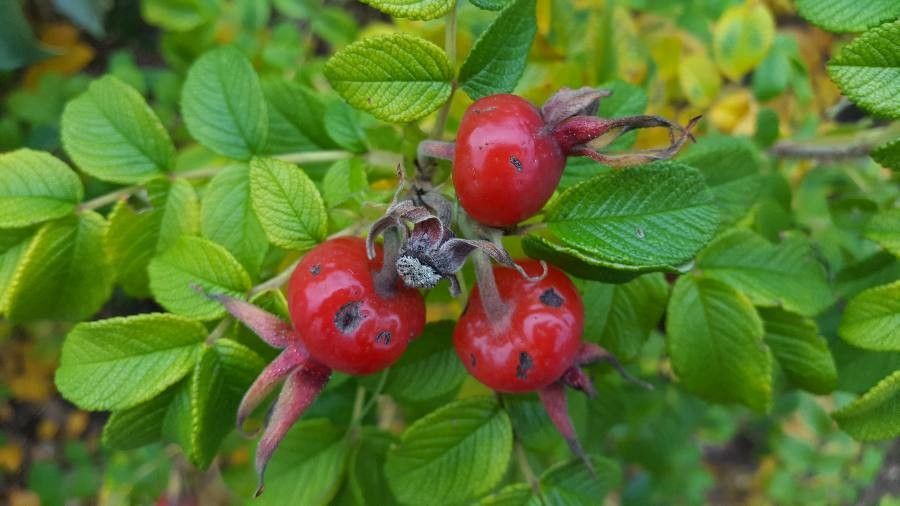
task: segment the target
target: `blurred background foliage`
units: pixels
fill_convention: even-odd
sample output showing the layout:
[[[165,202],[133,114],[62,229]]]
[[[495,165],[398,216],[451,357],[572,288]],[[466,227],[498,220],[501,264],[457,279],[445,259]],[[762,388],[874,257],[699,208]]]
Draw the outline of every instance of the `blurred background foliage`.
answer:
[[[807,230],[830,267],[838,295],[844,299],[862,290],[861,279],[895,279],[900,270],[895,259],[878,257],[857,230],[881,198],[883,171],[868,158],[842,158],[841,152],[871,145],[871,127],[882,125],[845,100],[825,72],[825,62],[849,37],[828,33],[803,21],[790,0],[537,0],[538,32],[518,93],[538,103],[560,88],[612,82],[631,103],[618,104],[617,110],[660,114],[684,122],[703,113],[702,135],[721,133],[745,136],[774,155],[761,197],[751,214],[756,230],[768,238],[791,226]],[[216,155],[191,143],[178,115],[180,91],[188,66],[209,48],[232,43],[249,55],[260,75],[286,77],[313,90],[327,106],[319,119],[328,134],[303,140],[296,151],[341,148],[357,151],[423,138],[422,131],[390,126],[345,107],[323,81],[322,66],[327,55],[363,36],[396,31],[414,32],[442,46],[443,22],[396,21],[354,0],[0,0],[0,152],[25,146],[60,153],[60,118],[65,102],[82,92],[94,77],[109,72],[143,93],[179,146],[179,169],[203,167]],[[655,329],[637,359],[637,369],[657,387],[648,393],[609,374],[598,382],[599,400],[589,405],[576,396],[570,400],[587,449],[625,463],[624,485],[612,501],[624,504],[795,504],[900,503],[900,480],[887,476],[900,465],[900,444],[860,444],[838,430],[828,414],[900,365],[896,354],[876,354],[854,349],[837,339],[838,312],[835,308],[818,319],[821,333],[829,339],[840,374],[840,392],[822,397],[791,390],[777,395],[773,412],[765,417],[744,408],[706,404],[670,384],[662,337]],[[177,497],[184,505],[234,502],[252,488],[251,443],[232,435],[209,472],[193,471],[174,446],[155,445],[128,452],[104,451],[98,439],[105,415],[79,412],[56,394],[52,377],[67,325],[43,323],[12,327],[0,320],[0,489],[8,504],[166,504]],[[522,398],[508,405],[523,445],[550,464],[566,457],[567,447],[549,426],[535,399]],[[462,0],[459,9],[459,54],[465,54],[494,16]],[[355,389],[336,380],[315,406],[313,416],[347,417]],[[116,292],[100,317],[153,310],[154,305]],[[834,156],[794,160],[791,154],[810,146],[828,146]],[[635,140],[638,147],[666,144],[663,131],[641,131]],[[457,92],[449,118],[451,132],[471,99]],[[432,321],[460,310],[449,303],[429,308]],[[110,184],[92,180],[86,198],[109,192]],[[484,388],[467,379],[461,396],[481,394]]]

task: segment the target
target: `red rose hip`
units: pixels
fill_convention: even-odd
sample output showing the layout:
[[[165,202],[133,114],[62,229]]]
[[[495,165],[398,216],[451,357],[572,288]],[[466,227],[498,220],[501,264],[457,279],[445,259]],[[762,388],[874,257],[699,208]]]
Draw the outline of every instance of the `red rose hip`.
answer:
[[[457,323],[454,334],[454,342],[457,353],[471,374],[492,389],[503,392],[527,392],[539,390],[561,379],[565,372],[574,364],[581,345],[584,317],[583,304],[575,286],[561,270],[550,266],[545,278],[530,282],[513,269],[495,267],[494,272],[498,293],[507,310],[501,321],[491,321],[484,310],[479,289],[473,289],[466,311]],[[537,261],[518,262],[531,275],[540,275],[542,267]]]
[[[523,98],[514,95],[500,94],[482,98],[471,105],[464,114],[458,132],[454,155],[452,178],[460,204],[472,218],[483,224],[496,227],[512,226],[538,213],[555,191],[565,166],[566,157],[552,133],[546,126],[539,110]]]
[[[288,287],[287,298],[292,321],[310,355],[320,362],[335,370],[356,375],[370,374],[388,367],[400,357],[410,341],[422,332],[425,322],[425,308],[423,298],[416,289],[407,288],[399,279],[392,294],[379,294],[375,289],[373,277],[381,262],[381,250],[378,246],[378,256],[370,261],[366,255],[365,240],[353,237],[343,237],[330,240],[307,253],[294,271]]]

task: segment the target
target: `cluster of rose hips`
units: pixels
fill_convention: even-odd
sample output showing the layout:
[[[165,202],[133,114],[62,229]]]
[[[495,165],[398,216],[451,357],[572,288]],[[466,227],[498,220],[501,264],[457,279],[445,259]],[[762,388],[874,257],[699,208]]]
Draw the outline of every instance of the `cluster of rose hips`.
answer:
[[[537,392],[549,415],[574,452],[590,465],[579,445],[566,408],[565,385],[594,396],[593,384],[580,367],[601,360],[616,361],[598,345],[582,341],[584,307],[574,283],[560,269],[532,260],[514,261],[501,245],[502,228],[509,228],[539,212],[556,189],[568,156],[589,156],[611,166],[627,166],[672,156],[690,135],[689,131],[656,116],[638,116],[608,120],[595,116],[603,91],[585,88],[560,91],[540,109],[514,95],[494,95],[474,102],[464,114],[455,145],[428,140],[420,146],[420,156],[453,158],[453,183],[461,209],[457,222],[469,237],[456,237],[452,230],[453,206],[442,195],[416,186],[407,200],[396,198],[384,216],[372,225],[368,238],[342,237],[329,240],[309,251],[295,267],[286,294],[293,326],[249,303],[222,295],[210,295],[269,344],[284,351],[263,371],[245,395],[237,414],[238,427],[278,384],[283,383],[257,449],[256,466],[261,488],[265,466],[282,438],[323,389],[333,370],[354,375],[367,375],[390,367],[425,327],[425,305],[420,289],[430,289],[446,278],[454,295],[461,293],[457,273],[469,257],[474,260],[478,281],[453,332],[455,350],[469,372],[486,386],[503,393]],[[669,127],[673,140],[668,148],[620,155],[601,154],[590,143],[607,132],[655,126]],[[383,234],[384,246],[374,242]]]

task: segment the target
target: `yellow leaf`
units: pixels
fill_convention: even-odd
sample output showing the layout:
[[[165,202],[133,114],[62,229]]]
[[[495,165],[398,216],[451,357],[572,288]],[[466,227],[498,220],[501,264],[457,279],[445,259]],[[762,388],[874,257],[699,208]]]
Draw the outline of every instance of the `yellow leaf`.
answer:
[[[650,48],[651,55],[657,66],[660,78],[667,81],[673,79],[678,75],[683,45],[681,37],[677,33],[671,32],[665,32],[660,36],[656,37],[652,40]]]
[[[40,506],[41,504],[40,497],[34,491],[26,490],[11,490],[9,497],[9,506]]]
[[[88,413],[83,411],[74,411],[69,414],[65,424],[65,433],[67,438],[72,439],[80,437],[86,429],[90,419]]]
[[[60,54],[41,61],[29,67],[26,73],[24,82],[26,87],[35,88],[44,74],[51,73],[70,75],[78,73],[92,61],[94,56],[93,48],[80,40],[78,31],[74,26],[63,23],[46,25],[41,29],[39,38],[47,46]]]
[[[749,0],[744,4],[727,9],[716,23],[713,32],[713,46],[716,63],[725,75],[735,81],[740,80],[744,74],[756,67],[766,56],[774,40],[775,30],[774,19],[766,6],[755,0]]]
[[[709,116],[710,120],[717,129],[725,133],[744,135],[751,135],[755,132],[756,119],[758,107],[749,90],[743,89],[736,89],[725,94],[713,105]]]
[[[38,423],[37,432],[36,430],[37,436],[40,441],[47,441],[55,438],[59,430],[59,426],[53,419],[45,418]]]
[[[721,85],[721,77],[714,62],[705,53],[697,53],[682,59],[678,68],[678,77],[682,93],[691,104],[697,107],[708,107],[719,93]]]
[[[645,79],[648,65],[646,55],[646,50],[641,43],[637,26],[627,8],[618,6],[614,10],[613,20],[614,32],[614,46],[617,54],[618,72],[618,77],[630,83],[640,83]]]
[[[22,462],[22,450],[20,446],[14,443],[10,442],[0,447],[0,469],[1,469],[12,474],[18,472]]]
[[[538,33],[545,37],[550,33],[552,22],[552,7],[551,0],[537,0],[536,7],[536,16]]]

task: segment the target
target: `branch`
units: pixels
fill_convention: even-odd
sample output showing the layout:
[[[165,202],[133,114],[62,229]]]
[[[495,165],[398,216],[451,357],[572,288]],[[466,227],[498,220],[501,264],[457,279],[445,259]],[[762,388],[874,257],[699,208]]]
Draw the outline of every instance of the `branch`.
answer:
[[[864,130],[859,132],[852,136],[847,135],[821,138],[811,142],[796,142],[787,140],[779,142],[769,149],[770,155],[782,158],[801,159],[810,159],[826,161],[851,159],[867,157],[873,149],[879,145],[900,135],[900,128],[892,125],[888,127]]]

